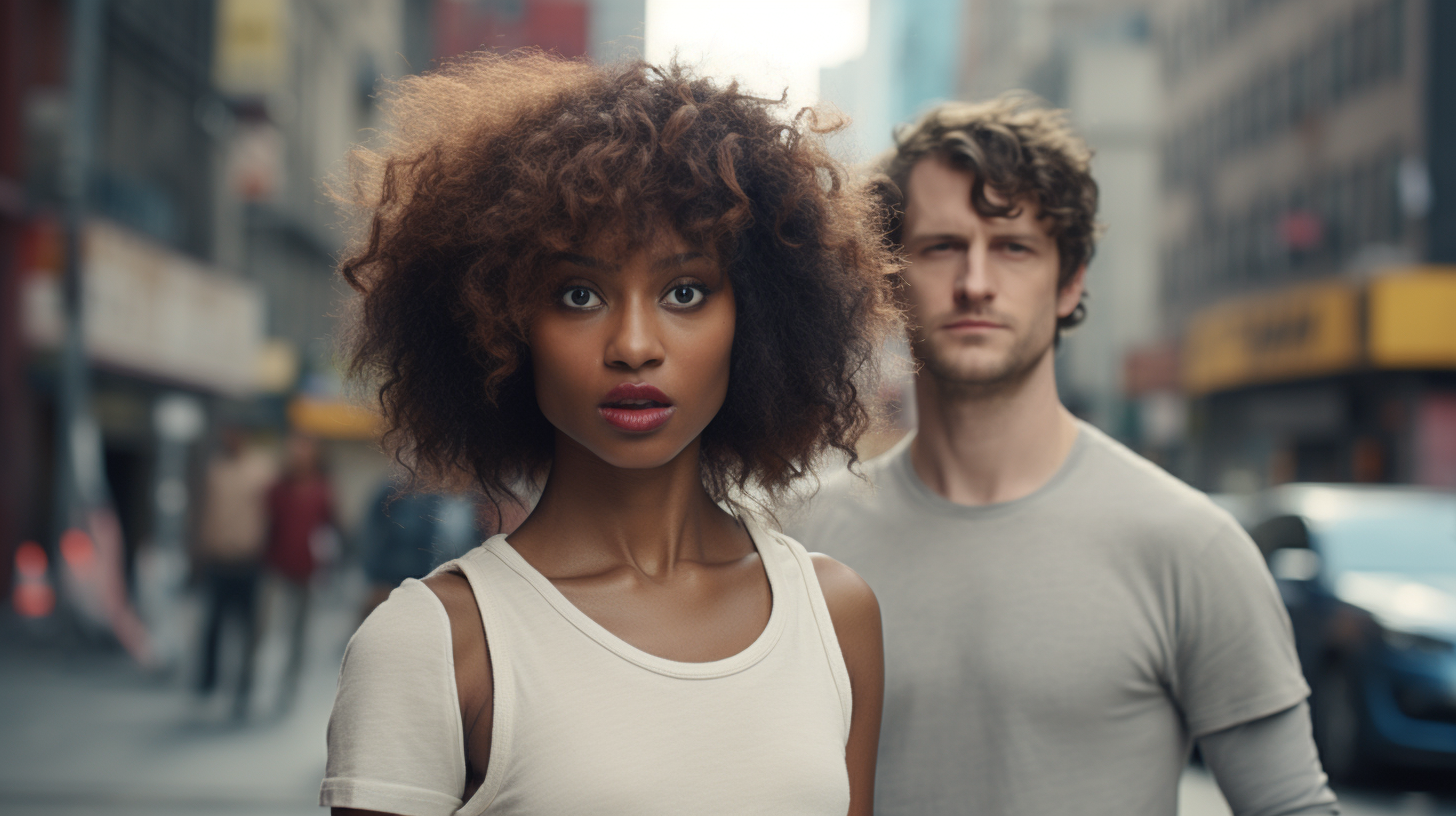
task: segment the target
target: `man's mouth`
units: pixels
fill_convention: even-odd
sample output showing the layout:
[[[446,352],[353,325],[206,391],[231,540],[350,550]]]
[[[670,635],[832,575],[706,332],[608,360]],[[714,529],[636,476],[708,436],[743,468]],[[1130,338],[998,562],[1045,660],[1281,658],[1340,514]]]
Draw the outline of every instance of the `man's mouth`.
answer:
[[[990,319],[972,318],[963,318],[943,324],[943,328],[951,330],[976,329],[998,329],[1005,328],[1004,324]]]

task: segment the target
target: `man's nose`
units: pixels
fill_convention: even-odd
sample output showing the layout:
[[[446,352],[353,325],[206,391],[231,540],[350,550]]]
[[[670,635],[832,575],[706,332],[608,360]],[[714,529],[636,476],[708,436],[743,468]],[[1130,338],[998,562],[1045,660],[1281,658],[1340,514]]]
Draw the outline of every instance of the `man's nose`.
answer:
[[[643,303],[634,299],[623,306],[619,311],[605,351],[605,360],[608,366],[633,370],[662,363],[665,351],[660,332],[660,322],[655,303]]]
[[[981,305],[993,299],[995,295],[995,289],[989,264],[989,254],[985,246],[979,243],[973,243],[966,252],[962,268],[958,270],[954,285],[953,295],[958,305],[965,306]]]

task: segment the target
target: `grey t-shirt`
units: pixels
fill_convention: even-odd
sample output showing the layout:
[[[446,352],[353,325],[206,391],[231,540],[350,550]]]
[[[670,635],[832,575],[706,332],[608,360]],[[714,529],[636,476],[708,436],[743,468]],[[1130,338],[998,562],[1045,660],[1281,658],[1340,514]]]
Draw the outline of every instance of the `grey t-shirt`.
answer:
[[[857,570],[877,592],[884,620],[886,683],[875,809],[882,816],[963,813],[1032,816],[1061,813],[1163,816],[1176,812],[1176,785],[1194,738],[1291,708],[1307,697],[1286,612],[1258,550],[1232,518],[1200,494],[1085,423],[1060,471],[1039,491],[1014,501],[984,506],[956,505],[930,490],[912,469],[908,439],[864,466],[871,485],[846,472],[830,478],[789,532],[812,550],[825,552]]]

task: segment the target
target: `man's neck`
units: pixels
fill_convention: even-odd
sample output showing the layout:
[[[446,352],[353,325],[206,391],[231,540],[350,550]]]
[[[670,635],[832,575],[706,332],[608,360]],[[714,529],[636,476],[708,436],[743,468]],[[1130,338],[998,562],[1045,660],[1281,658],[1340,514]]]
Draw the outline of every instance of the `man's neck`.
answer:
[[[1049,352],[1025,378],[1004,388],[974,394],[948,388],[923,372],[916,379],[918,429],[909,454],[916,473],[930,489],[952,502],[965,505],[986,505],[1014,500],[1033,493],[1047,483],[1061,467],[1076,441],[1079,425],[1061,404],[1057,393],[1052,356]]]

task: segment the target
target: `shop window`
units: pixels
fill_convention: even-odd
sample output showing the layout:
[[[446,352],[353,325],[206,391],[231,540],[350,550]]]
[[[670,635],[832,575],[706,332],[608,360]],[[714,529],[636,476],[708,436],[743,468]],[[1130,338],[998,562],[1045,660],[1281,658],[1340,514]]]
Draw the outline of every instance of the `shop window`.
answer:
[[[1388,75],[1393,78],[1402,76],[1405,71],[1405,0],[1390,0],[1385,9],[1386,22],[1383,27],[1386,56],[1386,63]]]
[[[1300,54],[1295,57],[1290,66],[1289,72],[1288,99],[1288,119],[1291,124],[1297,123],[1303,119],[1306,114],[1308,105],[1306,79],[1308,72],[1308,60],[1305,54]]]
[[[1352,35],[1348,24],[1340,24],[1334,30],[1328,44],[1330,95],[1331,101],[1337,103],[1341,100],[1352,90],[1353,58]]]

